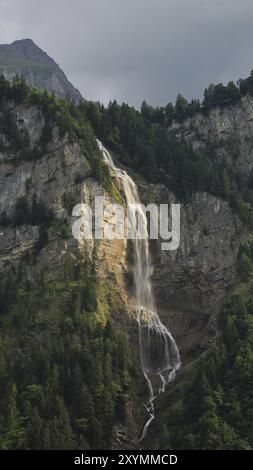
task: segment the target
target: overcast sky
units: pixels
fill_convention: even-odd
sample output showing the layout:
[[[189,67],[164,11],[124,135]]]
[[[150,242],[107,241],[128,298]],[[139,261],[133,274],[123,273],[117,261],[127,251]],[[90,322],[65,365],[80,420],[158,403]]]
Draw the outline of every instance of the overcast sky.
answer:
[[[253,67],[253,0],[42,0],[0,0],[0,43],[10,43],[16,39],[30,38],[55,59],[85,98],[107,102],[111,99],[115,99],[139,106],[144,99],[152,105],[166,105],[170,100],[174,101],[179,91],[188,98],[201,97],[204,89],[210,82],[217,83],[246,76]]]

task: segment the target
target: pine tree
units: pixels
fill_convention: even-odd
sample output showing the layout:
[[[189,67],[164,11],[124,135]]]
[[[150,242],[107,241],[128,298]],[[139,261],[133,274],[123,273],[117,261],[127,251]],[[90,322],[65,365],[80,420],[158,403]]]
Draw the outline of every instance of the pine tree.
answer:
[[[9,393],[8,408],[7,429],[4,440],[4,448],[11,449],[23,449],[25,445],[26,440],[25,439],[24,422],[24,418],[21,417],[17,404],[17,388],[14,382]]]

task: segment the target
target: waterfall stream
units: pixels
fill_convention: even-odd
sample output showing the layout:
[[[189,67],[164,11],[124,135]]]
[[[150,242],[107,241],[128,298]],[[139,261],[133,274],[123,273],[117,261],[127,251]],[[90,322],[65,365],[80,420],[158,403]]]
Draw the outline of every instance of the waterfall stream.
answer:
[[[160,393],[165,391],[166,385],[174,380],[177,371],[181,365],[179,352],[175,341],[171,334],[161,321],[156,310],[151,281],[152,269],[150,253],[147,220],[146,215],[142,207],[138,190],[136,185],[130,176],[123,170],[116,167],[109,152],[104,147],[100,141],[98,141],[99,147],[103,154],[104,160],[113,171],[116,177],[121,181],[124,191],[128,209],[128,226],[134,235],[132,238],[133,243],[134,263],[135,299],[134,300],[137,320],[138,322],[140,355],[142,370],[147,383],[149,394],[148,402],[144,405],[149,415],[141,433],[140,442],[147,436],[148,429],[155,416],[154,401]],[[140,238],[138,230],[138,221],[144,228],[144,237]],[[158,377],[160,385],[156,386]],[[155,393],[155,386],[158,388]]]

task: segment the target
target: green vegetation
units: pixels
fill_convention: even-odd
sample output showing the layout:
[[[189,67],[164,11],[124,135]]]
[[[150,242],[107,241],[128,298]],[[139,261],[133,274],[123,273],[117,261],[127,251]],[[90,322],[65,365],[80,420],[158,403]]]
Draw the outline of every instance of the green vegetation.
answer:
[[[114,151],[123,165],[132,167],[153,182],[160,182],[164,183],[177,193],[184,197],[190,192],[199,187],[199,181],[206,166],[206,161],[202,161],[185,143],[178,142],[175,138],[169,136],[166,128],[150,121],[141,113],[125,104],[120,106],[115,101],[105,108],[98,103],[86,102],[80,104],[80,108],[85,117],[89,120],[97,135],[107,147]]]
[[[18,198],[13,217],[9,220],[3,212],[0,217],[1,225],[17,227],[24,224],[39,225],[39,239],[32,254],[25,257],[17,268],[9,266],[0,277],[0,449],[75,449],[108,448],[111,444],[113,428],[118,423],[127,424],[130,429],[132,425],[130,405],[135,398],[136,383],[135,359],[128,343],[128,337],[115,325],[112,317],[116,307],[116,296],[114,283],[97,281],[95,263],[87,256],[73,258],[73,251],[68,253],[53,281],[44,281],[44,276],[32,282],[28,280],[27,271],[34,262],[34,255],[48,244],[48,226],[57,237],[52,243],[68,238],[70,227],[63,221],[57,220],[51,210],[33,194],[32,201],[26,197]],[[0,145],[8,157],[8,162],[18,166],[19,161],[42,158],[47,152],[47,145],[51,138],[53,128],[57,126],[61,136],[67,136],[71,142],[79,142],[82,150],[93,168],[97,178],[108,191],[115,191],[107,168],[104,164],[91,127],[78,108],[71,101],[58,99],[53,95],[27,87],[23,79],[17,77],[11,86],[2,76],[0,82],[0,132],[5,137]],[[45,118],[45,125],[41,140],[35,149],[31,151],[29,136],[17,127],[14,105],[35,106],[41,110]],[[73,208],[75,196],[66,194],[63,199],[64,206],[68,211]],[[32,188],[29,178],[26,183],[27,193]],[[77,174],[77,184],[81,181]]]
[[[4,135],[7,140],[7,145],[2,141],[0,141],[0,150],[3,150],[12,157],[7,160],[16,165],[23,160],[35,160],[43,157],[47,152],[47,145],[51,139],[53,127],[58,127],[61,136],[67,135],[71,142],[75,141],[79,143],[84,155],[90,163],[94,173],[99,182],[110,192],[113,192],[113,186],[106,166],[103,161],[101,153],[97,145],[94,133],[88,121],[74,102],[67,99],[59,99],[54,94],[50,94],[46,91],[42,91],[28,86],[23,77],[16,77],[11,85],[3,76],[0,76],[0,132]],[[34,106],[41,110],[45,118],[45,124],[41,139],[36,148],[31,149],[29,135],[24,131],[18,129],[16,124],[14,111],[11,102],[17,105]]]
[[[114,101],[106,108],[100,103],[86,102],[80,104],[80,111],[91,124],[97,135],[109,149],[115,153],[119,160],[124,166],[132,168],[153,183],[162,183],[182,201],[190,199],[194,191],[205,191],[226,200],[246,225],[253,226],[253,180],[252,175],[246,176],[242,175],[225,161],[220,162],[213,159],[214,147],[207,143],[206,152],[197,153],[184,141],[179,141],[172,133],[168,133],[167,123],[153,117],[157,110],[155,110],[144,103],[140,112],[125,104],[119,105]],[[238,142],[232,139],[223,143],[229,148],[229,152],[236,160],[238,153]],[[100,175],[98,169],[96,174]]]
[[[15,212],[13,219],[9,222],[14,226],[26,224],[35,225],[42,225],[47,226],[51,224],[54,219],[54,215],[50,209],[48,209],[42,201],[38,201],[36,196],[34,193],[31,207],[29,207],[26,197],[19,198],[16,203]]]
[[[161,419],[155,424],[163,429],[161,441],[157,440],[154,434],[152,444],[162,449],[166,448],[179,449],[222,449],[226,450],[239,449],[253,449],[253,353],[253,289],[253,241],[246,244],[240,251],[238,267],[242,281],[229,298],[224,301],[218,316],[218,326],[219,332],[211,347],[201,355],[199,359],[186,367],[182,378],[169,395],[169,405],[167,397],[167,411],[163,411]]]
[[[38,200],[35,193],[33,196],[31,205],[30,206],[26,197],[21,197],[17,200],[15,208],[15,212],[12,218],[8,218],[5,212],[0,214],[0,225],[5,226],[10,226],[14,227],[22,225],[39,225],[45,228],[49,226],[56,220],[54,215],[51,209],[47,208],[43,201]]]
[[[117,309],[117,295],[113,281],[103,281],[97,278],[96,262],[87,256],[73,258],[73,253],[67,253],[63,266],[51,275],[54,280],[28,281],[27,271],[31,268],[34,257],[23,260],[18,267],[8,267],[0,281],[0,449],[105,449],[110,447],[114,424],[122,423],[133,430],[131,403],[138,403],[135,359],[126,334],[122,332],[112,318]],[[13,157],[12,164],[18,164],[19,160],[44,158],[54,127],[58,127],[61,136],[67,136],[73,142],[79,142],[83,153],[90,162],[94,177],[119,201],[121,197],[97,147],[95,134],[113,151],[121,164],[144,176],[148,181],[163,183],[176,194],[179,200],[188,200],[195,191],[205,191],[226,199],[246,225],[253,226],[253,175],[243,176],[225,163],[213,162],[212,157],[214,149],[210,144],[204,154],[197,154],[183,141],[179,142],[173,134],[168,134],[167,127],[173,118],[181,121],[196,112],[206,112],[214,106],[224,106],[236,101],[245,93],[253,94],[252,76],[237,87],[233,84],[212,86],[206,90],[203,104],[193,100],[190,104],[180,95],[175,105],[154,109],[144,102],[140,112],[124,104],[110,103],[107,109],[98,103],[84,102],[77,106],[69,100],[61,100],[47,93],[27,87],[23,79],[17,77],[11,85],[0,76],[0,132],[6,137],[0,144],[2,149]],[[250,240],[240,251],[238,265],[240,283],[230,297],[223,303],[217,318],[218,333],[210,348],[192,363],[186,365],[181,379],[168,393],[166,405],[154,423],[161,431],[152,435],[152,445],[162,449],[248,449],[253,447],[253,383],[252,379],[253,361],[253,244]],[[69,226],[55,218],[35,194],[31,203],[24,197],[17,201],[13,220],[9,220],[4,212],[0,216],[0,225],[40,225],[40,236],[36,248],[37,252],[48,243],[47,227],[50,225],[57,238],[66,239],[69,235]],[[39,107],[45,118],[45,127],[38,147],[31,150],[28,135],[17,128],[10,103]],[[74,195],[65,194],[63,198],[64,208],[70,212],[74,204]],[[238,143],[232,139],[224,143],[237,159]],[[76,175],[76,184],[81,183],[81,177]],[[31,185],[27,180],[27,192]]]
[[[70,215],[71,216],[73,208],[77,203],[78,205],[79,199],[78,194],[72,194],[68,192],[65,192],[63,195],[63,207],[68,211],[68,215]]]
[[[48,282],[41,281],[38,285],[31,285],[23,274],[27,266],[22,265],[17,273],[10,267],[9,274],[1,283],[0,300],[0,385],[1,389],[0,404],[0,449],[73,449],[108,448],[111,442],[113,426],[117,423],[126,423],[131,427],[131,418],[129,412],[129,402],[134,400],[135,380],[136,375],[133,356],[128,344],[127,336],[114,323],[105,312],[107,302],[112,313],[115,303],[115,297],[113,285],[98,286],[95,266],[87,257],[81,257],[72,262],[66,260],[63,270],[63,280]]]
[[[207,143],[205,152],[197,153],[184,141],[180,141],[166,129],[171,119],[163,117],[174,108],[171,104],[165,108],[153,108],[144,102],[140,112],[125,104],[119,105],[114,101],[106,108],[98,103],[84,101],[78,107],[71,101],[56,98],[53,94],[28,87],[22,78],[16,77],[12,85],[0,76],[0,102],[3,110],[0,114],[0,130],[11,144],[7,150],[11,152],[16,165],[21,159],[37,159],[45,156],[53,127],[57,126],[62,136],[68,134],[70,141],[78,141],[85,156],[90,162],[94,176],[117,202],[121,202],[121,197],[113,182],[108,169],[97,146],[95,135],[100,138],[109,149],[114,152],[122,164],[130,167],[153,183],[164,183],[181,201],[189,199],[195,191],[204,191],[225,199],[239,215],[243,223],[253,227],[253,182],[252,174],[246,177],[242,175],[225,161],[214,161],[212,158],[214,147]],[[23,131],[18,130],[11,110],[8,104],[11,99],[18,104],[34,105],[42,111],[45,117],[45,124],[40,144],[31,151],[28,135]],[[175,119],[183,119],[186,100],[180,95],[175,104],[176,114],[171,113]],[[223,143],[235,160],[238,154],[238,142],[232,139]],[[215,96],[221,94],[221,86],[211,87],[205,92],[205,100],[211,103]],[[233,94],[234,87],[229,83],[226,93]],[[197,111],[200,107],[195,103],[192,107]],[[201,110],[205,110],[203,103]],[[253,81],[251,76],[248,81]]]

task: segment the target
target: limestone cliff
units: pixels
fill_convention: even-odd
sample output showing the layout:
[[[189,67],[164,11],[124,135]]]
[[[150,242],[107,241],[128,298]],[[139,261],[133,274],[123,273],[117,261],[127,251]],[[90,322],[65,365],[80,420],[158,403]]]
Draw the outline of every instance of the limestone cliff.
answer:
[[[166,325],[172,330],[176,337],[181,350],[186,357],[190,354],[198,352],[207,347],[211,338],[215,336],[215,326],[208,325],[211,314],[219,303],[234,285],[237,275],[236,265],[239,248],[246,234],[238,217],[232,211],[228,204],[221,199],[206,193],[195,193],[189,202],[181,204],[181,239],[179,248],[175,251],[161,251],[161,240],[151,242],[154,266],[153,281],[156,300],[160,315]],[[165,203],[169,206],[177,201],[174,195],[162,185],[151,185],[147,186],[142,184],[140,188],[143,200],[147,203],[151,201]]]
[[[240,98],[237,102],[225,107],[216,107],[208,111],[195,114],[182,122],[173,122],[168,131],[176,135],[179,139],[183,139],[192,145],[195,151],[207,153],[213,161],[221,161],[225,159],[226,163],[231,165],[247,176],[251,172],[253,164],[253,98],[249,94]]]
[[[208,346],[210,339],[215,333],[215,329],[208,323],[211,313],[233,286],[237,278],[236,267],[237,256],[240,245],[247,236],[247,230],[226,201],[206,193],[195,193],[188,202],[181,205],[181,244],[176,252],[164,252],[160,250],[160,243],[152,243],[155,266],[154,275],[154,284],[158,305],[166,322],[166,312],[170,311],[168,323],[177,336],[182,349],[188,352]],[[198,154],[207,156],[211,162],[223,162],[227,167],[231,166],[233,171],[248,178],[253,168],[253,98],[247,94],[231,106],[217,107],[207,112],[199,112],[181,122],[174,121],[168,131],[179,139],[187,142]],[[143,199],[165,202],[175,202],[175,196],[161,185],[142,186]]]
[[[94,197],[103,195],[107,203],[113,201],[93,176],[90,164],[78,143],[71,141],[68,135],[60,136],[58,127],[53,127],[52,136],[43,151],[42,157],[37,160],[26,160],[18,153],[13,152],[10,148],[10,143],[4,135],[0,135],[3,145],[0,154],[0,179],[1,189],[0,212],[4,217],[6,221],[13,221],[1,225],[0,241],[0,265],[2,269],[10,263],[17,263],[26,253],[30,253],[39,240],[40,234],[40,227],[35,225],[15,223],[14,219],[18,201],[23,200],[30,208],[35,198],[54,215],[54,221],[47,230],[50,243],[39,252],[36,262],[32,269],[34,276],[37,271],[46,278],[52,279],[62,258],[67,252],[69,256],[79,248],[82,250],[84,246],[91,252],[94,247],[94,243],[77,241],[71,235],[71,225],[75,219],[71,217],[72,208],[77,204],[84,202],[89,204],[94,209]],[[35,107],[20,105],[12,108],[11,112],[19,130],[28,134],[31,150],[39,149],[45,122],[43,113]],[[113,271],[120,274],[124,267],[126,255],[126,241],[110,241],[98,240],[95,247],[98,259],[100,260],[101,273],[107,273]],[[60,235],[63,228],[65,233]]]

